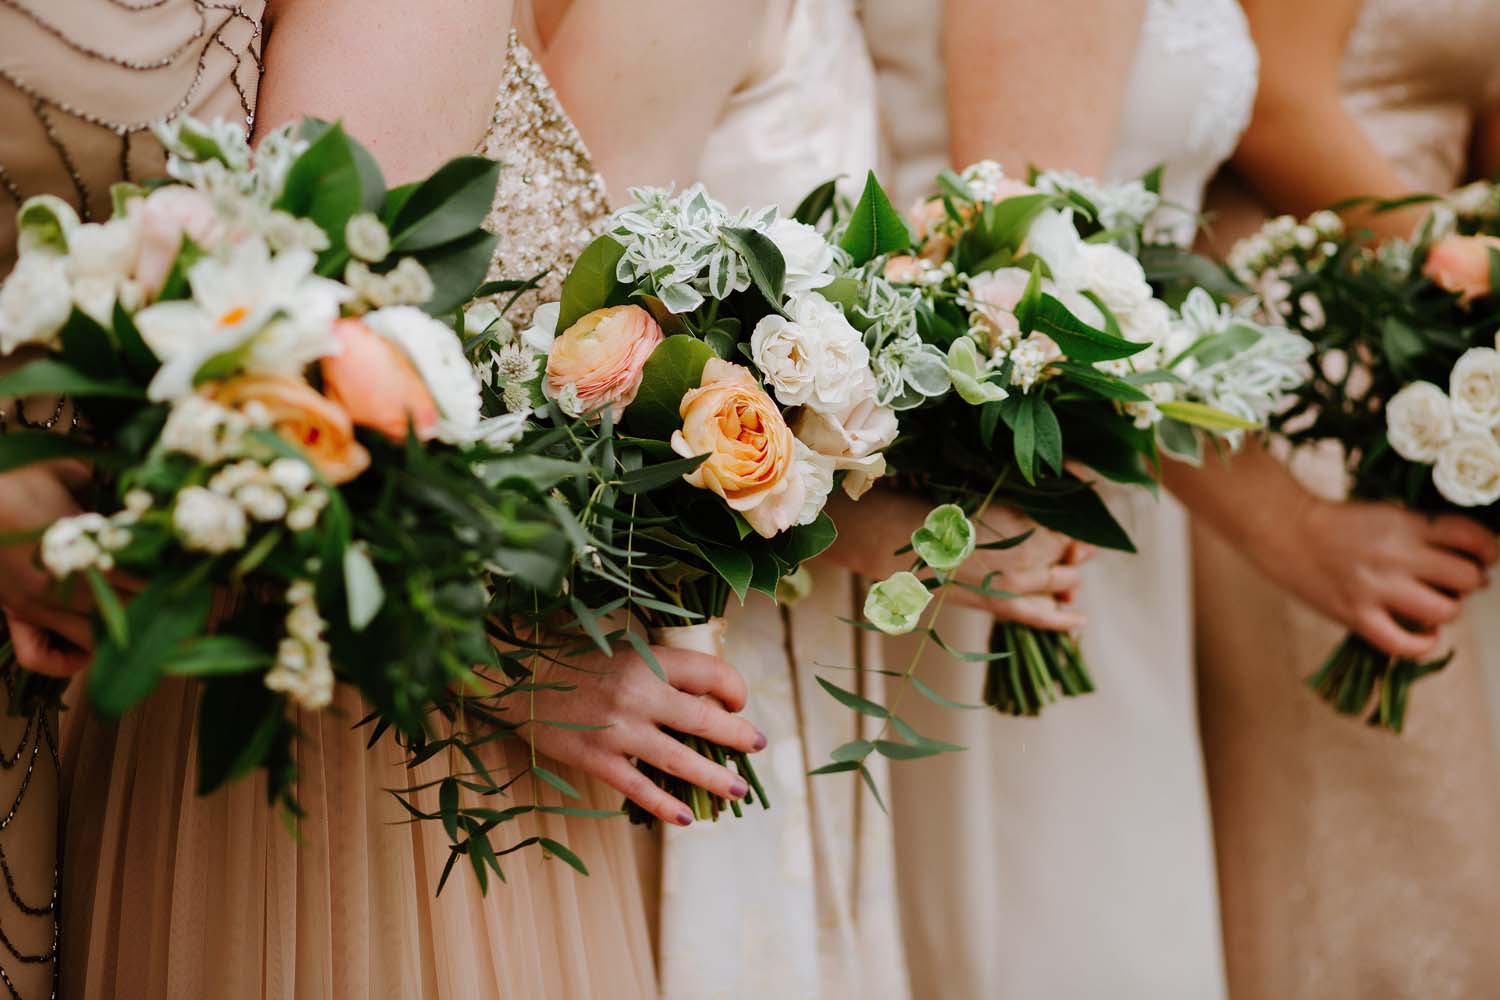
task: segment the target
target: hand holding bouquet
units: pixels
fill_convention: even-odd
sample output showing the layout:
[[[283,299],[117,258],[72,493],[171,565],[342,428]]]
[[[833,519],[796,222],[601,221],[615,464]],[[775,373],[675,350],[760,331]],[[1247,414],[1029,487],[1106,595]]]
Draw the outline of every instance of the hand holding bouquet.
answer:
[[[5,395],[67,394],[83,418],[74,436],[16,430],[0,438],[0,469],[63,457],[87,460],[96,469],[93,512],[55,522],[41,538],[41,560],[63,587],[87,587],[93,598],[96,650],[87,680],[90,706],[111,718],[132,708],[171,675],[200,679],[199,786],[204,793],[257,767],[268,770],[270,794],[296,813],[293,712],[328,708],[340,679],[359,689],[380,725],[420,752],[433,736],[432,712],[449,713],[476,681],[473,666],[495,661],[485,627],[490,576],[516,576],[543,590],[557,588],[575,551],[544,502],[544,490],[573,467],[541,467],[513,450],[522,420],[482,418],[480,382],[455,330],[437,318],[467,302],[487,268],[495,239],[480,228],[495,188],[497,165],[477,158],[454,160],[424,182],[387,191],[371,157],[337,127],[314,123],[273,132],[253,154],[237,126],[182,120],[161,128],[172,179],[145,187],[117,186],[112,219],[85,225],[56,198],[31,199],[20,210],[21,261],[0,292],[0,348],[43,354],[0,380]],[[110,584],[116,572],[143,584],[127,603]],[[452,836],[461,818],[451,802]]]

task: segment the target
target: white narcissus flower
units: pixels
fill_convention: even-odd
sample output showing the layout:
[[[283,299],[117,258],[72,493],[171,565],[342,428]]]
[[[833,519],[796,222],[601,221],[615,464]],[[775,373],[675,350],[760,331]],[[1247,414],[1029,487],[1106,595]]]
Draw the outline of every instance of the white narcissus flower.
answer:
[[[1439,493],[1450,502],[1463,507],[1487,506],[1500,501],[1500,444],[1490,432],[1462,431],[1449,441],[1439,454],[1433,472],[1433,481]]]
[[[412,364],[425,383],[442,417],[437,432],[438,439],[451,444],[473,443],[478,437],[481,420],[481,386],[477,375],[463,352],[462,343],[454,332],[442,322],[411,306],[397,306],[370,312],[362,319],[367,327],[399,348]]]
[[[1435,462],[1443,448],[1454,436],[1456,427],[1452,403],[1442,389],[1432,383],[1421,381],[1406,385],[1388,401],[1385,410],[1389,443],[1399,456],[1410,461],[1430,464]]]
[[[191,486],[183,489],[177,496],[172,515],[173,527],[186,549],[216,554],[227,552],[243,547],[247,539],[249,524],[245,511],[239,504],[204,487]]]
[[[56,338],[71,312],[73,299],[64,259],[49,254],[33,253],[22,257],[0,287],[0,353],[9,354],[24,345],[56,346]]]
[[[1460,427],[1472,430],[1490,430],[1500,427],[1500,352],[1492,348],[1472,348],[1464,353],[1455,364],[1449,379],[1449,394],[1452,400],[1454,417]]]
[[[149,398],[159,401],[178,398],[191,392],[199,369],[214,357],[241,350],[246,352],[239,366],[246,370],[289,373],[338,350],[330,329],[348,292],[337,283],[314,275],[315,255],[299,249],[272,256],[263,240],[248,239],[234,247],[225,259],[210,257],[197,262],[187,273],[192,299],[154,304],[138,313],[135,320],[143,338],[163,364],[147,389]],[[265,344],[255,343],[264,334]]]
[[[752,359],[784,406],[805,406],[828,413],[848,407],[859,382],[860,371],[868,371],[870,360],[864,341],[837,306],[814,292],[793,296],[788,304],[791,319],[774,314],[764,317],[756,326],[751,338]]]
[[[785,291],[788,295],[809,291],[826,285],[833,280],[834,252],[826,238],[813,227],[789,218],[777,218],[765,231],[765,235],[777,246],[785,262]]]

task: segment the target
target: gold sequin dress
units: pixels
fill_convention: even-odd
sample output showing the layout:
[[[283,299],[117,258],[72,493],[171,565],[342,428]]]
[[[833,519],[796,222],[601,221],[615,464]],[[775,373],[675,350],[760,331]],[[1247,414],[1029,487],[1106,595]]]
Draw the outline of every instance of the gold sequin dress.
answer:
[[[558,839],[585,858],[593,874],[586,878],[532,848],[505,858],[508,881],[482,895],[470,870],[458,868],[439,897],[435,886],[448,854],[443,829],[431,823],[412,824],[387,790],[444,776],[453,762],[439,757],[412,772],[388,739],[367,750],[367,730],[352,728],[365,712],[356,694],[341,686],[331,711],[300,716],[299,795],[306,812],[295,837],[269,807],[259,775],[202,798],[195,794],[196,690],[189,683],[169,683],[114,727],[75,710],[65,717],[63,759],[67,813],[64,857],[62,997],[92,1000],[387,1000],[637,1000],[657,993],[631,829],[627,822],[548,816],[507,824],[513,841],[539,835]],[[570,262],[577,234],[603,215],[603,195],[585,152],[525,50],[513,42],[493,121],[481,149],[508,162],[491,224],[506,237],[499,267],[509,276],[553,264],[553,283]],[[145,30],[167,14],[226,10],[205,0],[67,0],[68,11],[104,19],[125,11],[144,20],[101,33],[70,25],[69,35],[119,47],[163,48],[163,36]],[[119,164],[118,140],[104,132],[92,144],[67,146],[78,165]],[[251,36],[244,36],[221,69],[237,64],[252,108]],[[589,807],[616,809],[620,798],[570,774]],[[524,749],[515,743],[488,747],[496,769],[524,767]],[[559,794],[521,781],[506,802],[561,802]],[[66,171],[23,185],[26,173],[11,172],[22,190],[68,190]],[[194,104],[201,113],[229,113],[238,104],[232,87],[217,104]],[[10,36],[0,29],[0,51],[11,60]],[[40,63],[67,57],[58,45]]]

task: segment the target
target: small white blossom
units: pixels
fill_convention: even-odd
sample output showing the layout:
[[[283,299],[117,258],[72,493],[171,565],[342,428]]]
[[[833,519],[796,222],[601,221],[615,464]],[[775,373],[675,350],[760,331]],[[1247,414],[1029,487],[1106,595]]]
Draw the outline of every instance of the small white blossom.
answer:
[[[203,487],[189,486],[178,493],[172,516],[173,526],[184,547],[190,550],[219,554],[243,547],[247,539],[249,526],[245,511],[235,502]]]
[[[319,710],[331,703],[335,679],[331,663],[329,647],[322,634],[327,624],[317,610],[314,589],[309,581],[298,581],[287,588],[286,598],[289,608],[285,623],[288,634],[279,642],[273,666],[263,680],[269,690],[286,694],[301,707],[310,710]]]
[[[180,399],[173,405],[158,440],[160,447],[167,451],[185,454],[205,464],[213,465],[242,455],[246,447],[245,435],[253,425],[247,416],[199,395],[189,395]]]
[[[364,212],[351,216],[345,226],[344,236],[346,246],[353,257],[368,263],[375,263],[381,261],[389,254],[391,247],[390,235],[386,227],[376,215]]]

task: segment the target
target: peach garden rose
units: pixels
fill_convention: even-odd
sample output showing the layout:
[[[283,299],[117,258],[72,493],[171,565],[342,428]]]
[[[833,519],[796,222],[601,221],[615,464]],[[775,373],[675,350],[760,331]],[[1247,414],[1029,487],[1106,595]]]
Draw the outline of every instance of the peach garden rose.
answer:
[[[1446,290],[1460,295],[1462,303],[1467,304],[1474,299],[1491,293],[1489,255],[1492,250],[1500,250],[1500,238],[1489,236],[1469,236],[1451,235],[1438,240],[1432,247],[1423,268],[1424,275]]]
[[[649,312],[639,306],[627,305],[596,310],[581,318],[555,339],[548,354],[544,390],[548,398],[557,400],[570,415],[578,416],[609,406],[617,420],[638,393],[645,363],[664,338],[661,329]]]
[[[342,319],[333,324],[333,333],[340,346],[340,351],[323,359],[321,365],[325,388],[329,397],[343,408],[356,425],[369,427],[396,441],[404,440],[410,425],[421,440],[429,440],[435,435],[441,416],[427,385],[410,361],[397,345],[373,332],[359,319]]]
[[[679,407],[684,426],[672,435],[671,448],[682,457],[708,456],[704,462],[684,479],[691,485],[719,494],[731,508],[741,513],[760,536],[770,538],[794,525],[802,515],[807,486],[802,476],[793,474],[798,457],[796,440],[775,402],[761,388],[748,369],[713,357],[705,365],[699,387],[686,392]]]
[[[268,413],[272,428],[282,437],[300,449],[324,478],[336,485],[354,479],[368,467],[371,456],[354,437],[354,424],[345,410],[298,378],[284,375],[248,375],[204,387],[209,398],[232,409],[241,409],[256,403]]]

